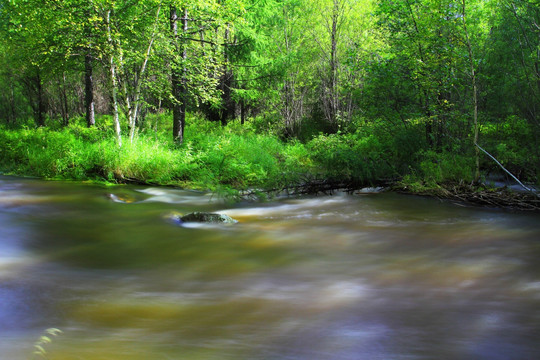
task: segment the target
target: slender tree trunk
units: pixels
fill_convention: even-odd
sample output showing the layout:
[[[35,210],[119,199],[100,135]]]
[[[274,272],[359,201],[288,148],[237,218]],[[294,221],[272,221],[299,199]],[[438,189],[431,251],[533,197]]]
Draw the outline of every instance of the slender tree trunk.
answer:
[[[185,124],[185,120],[187,104],[187,91],[188,93],[186,73],[187,47],[184,39],[182,42],[182,74],[180,92],[182,95],[182,101],[180,105],[180,111],[182,115],[180,125],[180,129],[181,137],[179,137],[179,143],[181,144],[183,141],[183,137]],[[184,35],[186,35],[188,31],[188,12],[187,7],[183,9],[184,16],[182,20],[183,30]]]
[[[223,55],[224,59],[224,64],[223,73],[221,78],[220,85],[222,93],[222,98],[223,106],[220,112],[220,121],[222,126],[226,126],[229,119],[234,112],[234,104],[232,100],[233,72],[229,67],[229,51],[230,29],[230,24],[227,24],[224,35],[224,51]]]
[[[114,60],[114,55],[110,55],[110,70],[112,90],[113,114],[114,120],[115,132],[117,139],[118,146],[121,147],[122,145],[121,130],[119,118],[119,112],[118,101],[117,97],[118,89],[116,69],[116,64]],[[112,37],[111,33],[110,20],[110,10],[107,13],[107,26],[108,40],[113,50],[115,48]]]
[[[432,148],[434,144],[433,137],[433,124],[432,115],[429,102],[429,97],[428,93],[424,88],[423,91],[423,95],[424,97],[422,106],[423,106],[425,112],[426,118],[427,116],[425,127],[426,136],[426,140],[430,148]]]
[[[85,55],[85,105],[87,126],[90,127],[95,126],[94,98],[93,89],[93,73],[92,58],[90,52]]]
[[[516,5],[513,1],[511,4],[511,9],[520,29],[525,44],[523,44],[520,36],[518,39],[521,51],[521,64],[533,97],[537,101],[529,102],[528,110],[530,113],[530,119],[538,124],[538,107],[535,105],[540,102],[540,48],[536,47],[527,35],[526,26],[523,25],[519,15],[518,14],[518,10]],[[536,58],[534,62],[532,71],[533,75],[536,79],[536,86],[530,78],[529,73],[530,70],[527,61],[528,55],[525,54],[524,49],[526,46],[531,52],[536,53]],[[536,19],[532,22],[536,30],[540,30],[540,23]],[[538,31],[539,38],[540,40],[540,31]]]
[[[535,70],[537,89],[539,96],[540,94],[540,47],[539,47],[536,54],[537,58],[537,59],[535,62]],[[540,36],[540,30],[539,32],[539,38]]]
[[[45,125],[44,112],[45,114],[45,102],[43,90],[42,80],[40,75],[40,71],[38,69],[36,76],[35,81],[37,97],[37,108],[36,119],[37,125],[41,127]]]
[[[115,132],[117,140],[118,146],[120,147],[122,146],[121,129],[119,117],[119,109],[117,96],[118,90],[116,75],[116,66],[114,62],[114,58],[115,57],[111,56],[110,63],[110,67],[112,86],[112,90],[113,112]]]
[[[174,45],[177,53],[181,52],[182,64],[179,64],[175,57],[171,66],[171,71],[173,103],[173,141],[179,145],[182,144],[184,132],[187,94],[187,81],[185,75],[185,62],[187,59],[187,51],[183,38],[181,41],[181,45],[179,44],[178,25],[178,16],[176,7],[171,6],[170,11],[170,26]],[[188,14],[187,9],[183,9],[182,30],[186,34],[188,26]]]
[[[298,136],[303,114],[303,101],[304,95],[300,89],[296,86],[298,77],[298,70],[289,73],[284,81],[283,87],[281,93],[281,113],[286,126],[285,129],[289,136]],[[285,5],[283,8],[283,14],[284,24],[283,29],[284,47],[287,55],[291,54],[293,50],[291,48],[291,29],[288,10]],[[326,116],[326,103],[323,103],[324,111]],[[327,101],[323,93],[323,98],[320,100]],[[323,76],[323,81],[327,80]]]
[[[338,24],[340,17],[340,11],[341,7],[340,0],[333,0],[333,5],[331,15],[331,22],[328,29],[330,36],[330,48],[328,69],[323,72],[322,95],[322,104],[324,113],[329,126],[335,131],[337,131],[339,126],[338,123],[339,98],[338,93],[338,63],[337,56],[338,30]]]
[[[14,82],[12,79],[10,82],[9,80],[10,86],[10,113],[8,119],[9,119],[11,123],[15,123],[16,117],[16,112],[15,97]]]
[[[479,164],[479,152],[478,139],[479,135],[478,116],[478,98],[477,93],[476,72],[474,62],[474,57],[472,47],[469,36],[467,28],[466,17],[466,0],[462,0],[462,14],[463,28],[465,33],[466,43],[468,53],[469,57],[470,71],[472,90],[473,96],[473,117],[474,135],[473,142],[475,150],[475,182],[479,182],[478,181],[480,177]]]
[[[207,58],[206,57],[205,40],[204,30],[200,30],[199,32],[200,44],[202,52],[201,54],[203,58]],[[204,67],[207,69],[207,66]]]
[[[340,0],[334,0],[333,6],[332,19],[331,42],[331,53],[330,68],[331,72],[330,89],[330,100],[331,112],[330,119],[333,124],[337,127],[338,104],[339,100],[338,98],[337,69],[337,36],[340,5]]]
[[[133,110],[129,92],[128,93],[127,85],[127,81],[123,81],[123,92],[125,97],[124,102],[124,108],[125,108],[124,112],[126,113],[128,121],[128,129],[131,133],[131,128],[132,124],[131,122]],[[120,64],[124,63],[122,54],[120,54]]]
[[[245,123],[246,113],[246,109],[245,100],[242,98],[240,101],[240,109],[241,125],[244,125]]]
[[[420,94],[420,98],[423,96],[423,99],[419,100],[419,106],[423,108],[427,119],[425,127],[426,136],[426,140],[429,146],[433,147],[434,144],[433,139],[433,121],[431,118],[432,115],[430,107],[430,96],[428,90],[421,85],[418,86]],[[409,0],[406,0],[407,8],[416,34],[419,39],[421,38],[420,28],[418,27],[418,23],[414,12]],[[421,42],[417,39],[418,54],[421,61],[424,65],[426,63],[423,46]],[[424,71],[420,70],[420,74],[424,77]]]
[[[160,11],[161,9],[161,5],[159,5],[156,14],[155,22],[149,44],[145,53],[145,57],[142,64],[138,75],[136,79],[136,83],[132,106],[132,110],[130,118],[130,142],[133,142],[135,131],[140,110],[141,103],[140,100],[142,88],[142,83],[153,44],[156,34]]]
[[[62,74],[62,82],[61,95],[62,97],[61,102],[61,106],[63,122],[63,126],[68,126],[69,124],[69,110],[67,97],[66,82],[66,76],[64,71]]]
[[[293,76],[288,76],[284,82],[283,87],[281,93],[281,113],[285,123],[285,130],[289,133],[294,134],[292,123],[294,122],[294,116],[298,114],[293,114],[294,92],[294,85],[290,85],[294,82],[288,79]],[[289,19],[286,6],[283,6],[283,18],[285,22],[283,27],[284,44],[287,56],[291,53],[290,47],[289,30]]]

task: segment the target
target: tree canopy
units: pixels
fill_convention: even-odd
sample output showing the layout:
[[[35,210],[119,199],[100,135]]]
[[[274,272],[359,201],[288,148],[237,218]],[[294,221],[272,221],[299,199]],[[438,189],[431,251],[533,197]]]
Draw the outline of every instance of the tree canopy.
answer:
[[[114,115],[115,132],[120,145],[123,137],[132,141],[148,114],[170,110],[172,138],[181,145],[187,113],[193,113],[225,126],[234,121],[255,121],[259,130],[274,132],[284,139],[297,139],[306,142],[322,135],[359,133],[365,126],[376,124],[391,134],[410,132],[397,148],[427,153],[478,154],[477,146],[484,144],[500,159],[526,178],[535,179],[540,168],[540,7],[537,0],[235,0],[190,1],[72,0],[42,2],[33,0],[0,0],[0,119],[11,124],[24,121],[32,116],[39,127],[53,121],[67,125],[72,117],[85,114],[88,126],[94,126],[93,113]],[[521,128],[525,142],[513,138],[520,132]]]

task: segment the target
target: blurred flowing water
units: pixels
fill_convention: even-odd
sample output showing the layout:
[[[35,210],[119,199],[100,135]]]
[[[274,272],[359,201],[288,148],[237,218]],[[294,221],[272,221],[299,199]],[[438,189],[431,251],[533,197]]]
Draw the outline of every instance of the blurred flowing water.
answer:
[[[64,331],[43,347],[49,359],[427,359],[540,359],[540,215],[469,207],[433,199],[387,193],[286,199],[262,204],[246,203],[229,205],[207,194],[176,189],[121,186],[115,187],[0,177],[0,359],[32,359],[33,346],[47,327]],[[194,211],[219,211],[240,220],[233,226],[180,227],[166,218],[173,212],[186,213]]]

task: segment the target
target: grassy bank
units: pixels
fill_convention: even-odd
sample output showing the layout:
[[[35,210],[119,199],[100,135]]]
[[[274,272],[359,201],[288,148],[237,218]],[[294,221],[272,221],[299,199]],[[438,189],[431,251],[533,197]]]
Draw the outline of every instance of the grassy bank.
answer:
[[[35,176],[50,179],[90,180],[120,183],[133,182],[185,187],[232,193],[253,188],[260,189],[273,189],[300,182],[303,175],[311,171],[312,165],[305,146],[297,143],[282,143],[276,136],[257,134],[246,128],[231,127],[223,128],[217,124],[190,118],[186,130],[186,142],[180,147],[173,145],[168,131],[155,131],[156,126],[163,129],[160,123],[168,120],[168,116],[156,116],[147,120],[147,125],[134,139],[132,143],[127,139],[123,139],[123,147],[118,146],[107,117],[101,118],[97,127],[88,129],[82,125],[82,120],[73,122],[70,126],[56,129],[50,127],[34,128],[0,128],[0,168],[7,174]]]
[[[177,146],[170,140],[170,115],[162,114],[149,116],[132,143],[124,137],[122,147],[118,147],[113,133],[112,118],[105,116],[99,119],[95,128],[85,128],[83,119],[75,119],[68,127],[58,127],[53,123],[46,127],[37,128],[23,125],[0,128],[0,169],[7,174],[34,176],[51,179],[87,180],[117,183],[140,183],[175,186],[213,191],[226,196],[235,196],[247,191],[260,194],[287,189],[302,191],[315,191],[340,187],[354,188],[385,183],[413,193],[444,194],[447,189],[474,182],[474,153],[465,145],[449,150],[433,151],[425,140],[422,121],[393,128],[382,122],[363,123],[347,133],[314,136],[309,142],[285,141],[268,131],[261,130],[256,121],[243,125],[232,123],[226,127],[192,116],[187,119],[184,144]],[[512,153],[512,146],[518,149],[517,144],[504,144],[505,156],[520,159],[528,154]],[[483,167],[493,169],[492,164],[482,162]]]
[[[194,117],[188,118],[184,144],[177,146],[170,139],[170,115],[151,115],[132,142],[125,138],[121,147],[116,144],[111,117],[102,117],[95,128],[86,128],[83,119],[77,119],[66,127],[56,127],[52,124],[46,127],[20,126],[12,128],[0,127],[0,168],[7,174],[25,175],[53,179],[89,180],[119,183],[131,182],[175,186],[215,191],[225,195],[235,195],[250,190],[269,192],[290,189],[298,191],[312,191],[342,187],[353,188],[375,184],[397,178],[408,167],[399,165],[405,161],[402,155],[409,150],[414,153],[417,149],[403,149],[396,137],[389,136],[375,126],[348,134],[320,135],[305,143],[297,141],[283,141],[276,135],[263,129],[255,123],[242,125],[233,123],[226,127]]]

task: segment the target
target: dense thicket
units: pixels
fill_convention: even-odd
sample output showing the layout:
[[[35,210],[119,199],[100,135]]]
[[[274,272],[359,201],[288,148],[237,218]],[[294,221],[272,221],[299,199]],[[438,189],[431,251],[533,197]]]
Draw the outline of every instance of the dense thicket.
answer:
[[[225,127],[250,122],[251,132],[273,135],[302,147],[314,167],[301,171],[322,174],[329,180],[361,184],[386,180],[434,184],[449,182],[474,182],[492,173],[503,173],[499,166],[479,148],[486,150],[522,181],[537,181],[540,170],[540,6],[537,0],[266,0],[156,1],[68,0],[62,1],[0,0],[0,117],[6,137],[1,143],[5,165],[14,159],[7,159],[9,136],[20,136],[34,143],[43,131],[33,127],[59,128],[84,115],[86,126],[104,129],[116,147],[125,147],[150,128],[157,133],[168,130],[170,139],[185,152],[196,132],[184,135],[190,113]],[[157,113],[168,114],[169,124],[148,120]],[[202,121],[196,122],[201,132],[209,131]],[[246,130],[233,135],[248,137]]]

